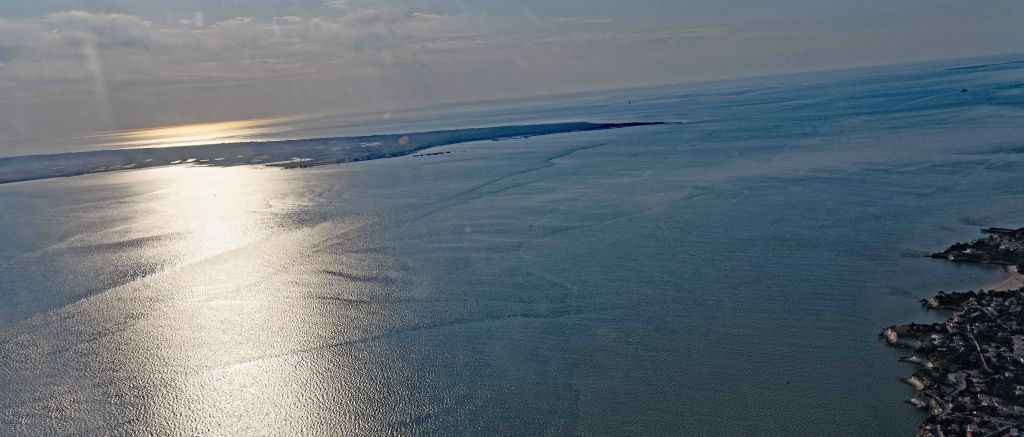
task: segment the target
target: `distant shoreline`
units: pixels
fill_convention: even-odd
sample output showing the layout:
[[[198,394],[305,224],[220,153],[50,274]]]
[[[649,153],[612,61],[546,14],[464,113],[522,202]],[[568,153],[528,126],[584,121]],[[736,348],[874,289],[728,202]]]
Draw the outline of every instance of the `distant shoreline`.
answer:
[[[495,141],[567,133],[616,129],[632,127],[674,124],[670,122],[647,122],[605,123],[577,122],[501,126],[362,136],[213,144],[155,148],[118,149],[41,155],[31,155],[0,158],[0,184],[117,171],[179,165],[226,167],[244,165],[258,165],[285,168],[300,168],[405,156],[434,147],[478,141]]]

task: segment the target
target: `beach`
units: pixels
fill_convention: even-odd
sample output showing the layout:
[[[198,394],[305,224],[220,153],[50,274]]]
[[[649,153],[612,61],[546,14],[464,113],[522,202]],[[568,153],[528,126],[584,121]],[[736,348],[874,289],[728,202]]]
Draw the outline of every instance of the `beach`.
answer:
[[[1024,287],[1024,275],[1019,270],[1017,266],[1002,266],[1006,277],[996,282],[994,282],[983,287],[984,290],[994,290],[998,291],[1015,290]]]

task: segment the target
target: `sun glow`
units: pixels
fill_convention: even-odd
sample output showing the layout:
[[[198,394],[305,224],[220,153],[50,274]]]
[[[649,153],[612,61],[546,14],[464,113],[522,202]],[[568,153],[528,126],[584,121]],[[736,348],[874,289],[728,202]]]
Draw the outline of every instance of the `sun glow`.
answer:
[[[274,139],[273,135],[289,130],[286,125],[300,117],[281,117],[279,118],[262,118],[179,125],[100,133],[87,136],[87,138],[99,141],[110,146],[126,148],[192,146],[198,145]]]

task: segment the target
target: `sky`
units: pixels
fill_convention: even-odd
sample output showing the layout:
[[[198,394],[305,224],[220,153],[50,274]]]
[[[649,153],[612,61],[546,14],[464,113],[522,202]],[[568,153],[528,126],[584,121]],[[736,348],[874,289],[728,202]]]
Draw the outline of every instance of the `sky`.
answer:
[[[355,0],[0,0],[0,156],[54,151],[54,144],[72,144],[76,139],[115,131],[184,124],[296,116],[309,113],[364,114],[453,103],[671,83],[678,83],[914,61],[1024,52],[1024,2],[1017,0],[774,0]]]

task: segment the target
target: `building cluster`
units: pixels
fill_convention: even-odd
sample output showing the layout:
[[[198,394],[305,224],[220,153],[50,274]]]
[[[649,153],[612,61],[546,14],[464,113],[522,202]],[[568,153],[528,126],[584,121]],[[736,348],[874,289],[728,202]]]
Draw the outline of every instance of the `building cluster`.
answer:
[[[938,324],[912,324],[887,328],[882,334],[891,345],[913,349],[914,355],[905,359],[920,366],[906,382],[918,389],[918,394],[909,402],[933,414],[921,427],[921,435],[975,435],[1002,435],[1017,436],[1024,432],[1024,289],[1012,291],[940,294],[928,302],[932,308],[956,309],[955,315],[946,322]]]
[[[950,293],[941,292],[932,299],[922,301],[928,308],[953,311],[953,315],[945,323],[892,326],[880,333],[891,346],[913,349],[913,355],[902,359],[919,366],[906,382],[918,391],[909,403],[929,412],[930,416],[919,428],[918,436],[1024,436],[1024,288],[1014,290],[997,291],[993,290]],[[956,261],[989,263],[1020,266],[1024,261],[1024,229],[989,228],[984,231],[990,236],[970,243],[959,243],[934,256]]]
[[[988,228],[981,230],[990,236],[968,243],[956,243],[945,250],[932,255],[933,258],[942,258],[958,262],[970,262],[1005,265],[1014,265],[1024,268],[1024,228],[1014,230],[1003,228]]]

